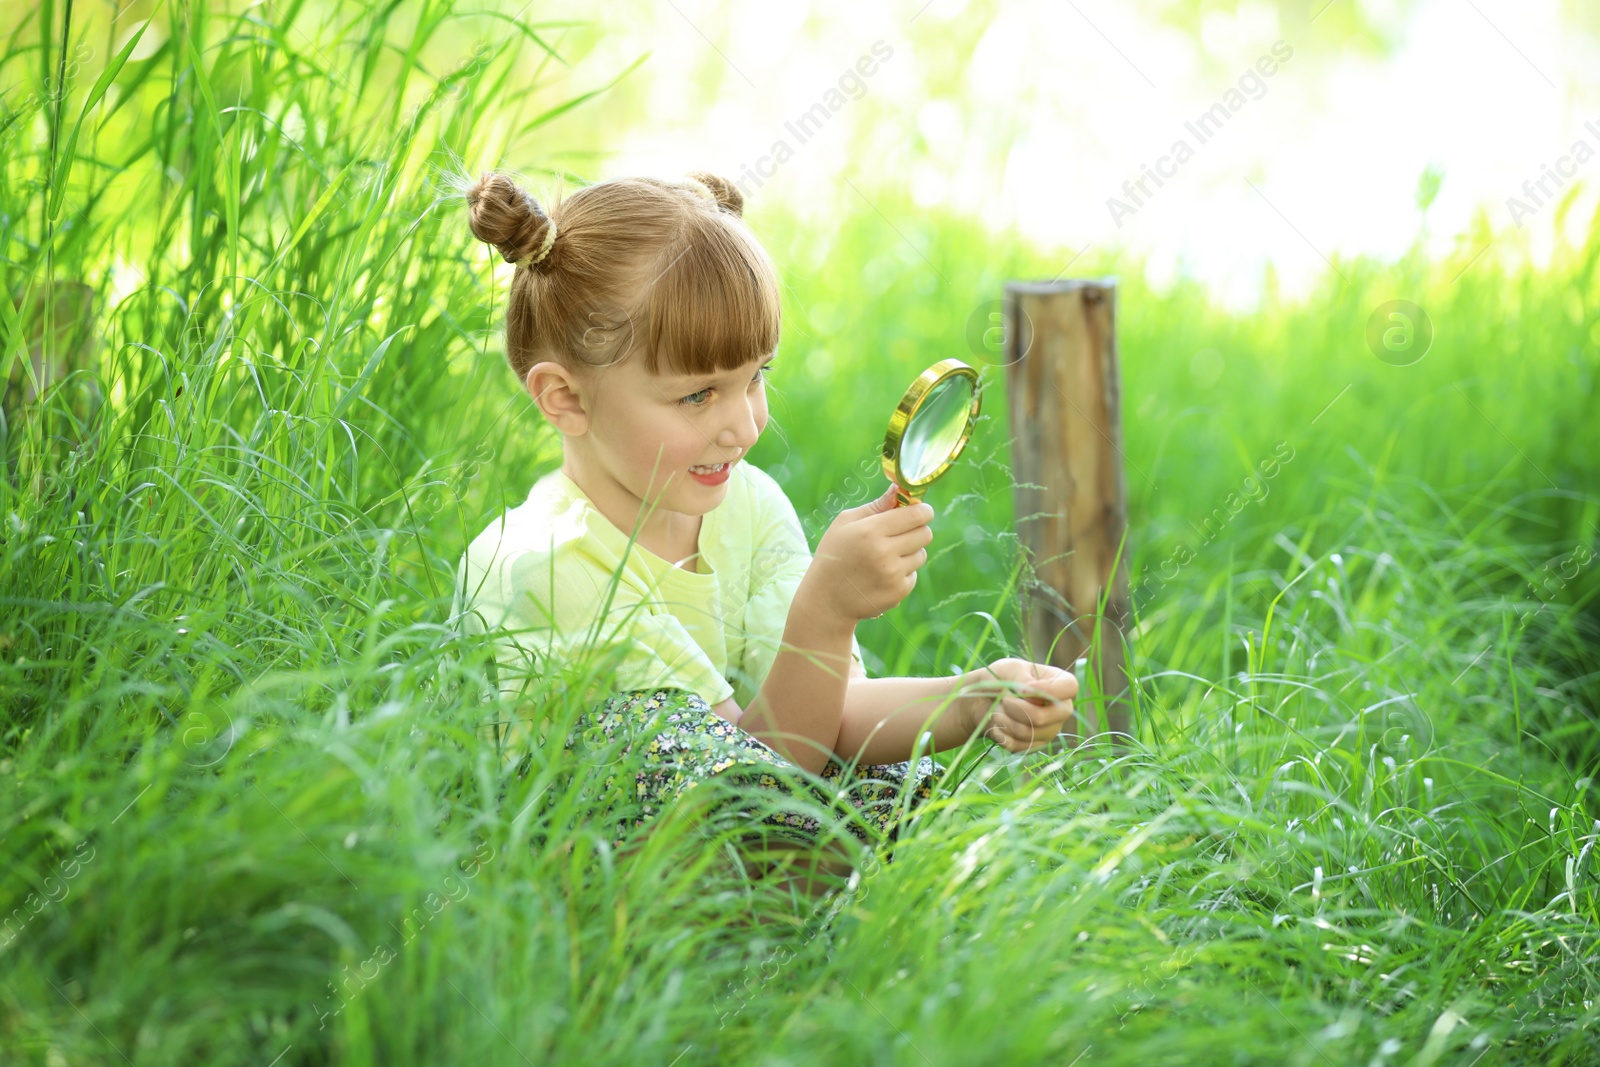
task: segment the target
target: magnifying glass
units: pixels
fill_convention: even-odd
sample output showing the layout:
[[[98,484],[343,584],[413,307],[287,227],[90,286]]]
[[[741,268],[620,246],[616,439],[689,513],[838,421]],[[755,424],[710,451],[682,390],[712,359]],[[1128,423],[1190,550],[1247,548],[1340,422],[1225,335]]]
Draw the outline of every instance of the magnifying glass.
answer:
[[[945,473],[964,448],[980,410],[981,388],[977,371],[957,358],[940,361],[921,373],[908,390],[891,417],[883,448],[883,470],[897,487],[897,507],[918,503],[930,484]]]

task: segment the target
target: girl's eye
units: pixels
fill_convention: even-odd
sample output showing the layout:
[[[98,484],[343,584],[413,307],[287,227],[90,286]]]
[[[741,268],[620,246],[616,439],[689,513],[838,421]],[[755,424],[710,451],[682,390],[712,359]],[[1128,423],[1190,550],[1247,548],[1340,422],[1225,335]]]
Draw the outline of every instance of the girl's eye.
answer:
[[[712,390],[707,388],[679,399],[677,403],[683,406],[704,406],[704,399],[695,399],[706,397]],[[775,368],[775,363],[770,363],[758,369],[751,383],[763,382]]]

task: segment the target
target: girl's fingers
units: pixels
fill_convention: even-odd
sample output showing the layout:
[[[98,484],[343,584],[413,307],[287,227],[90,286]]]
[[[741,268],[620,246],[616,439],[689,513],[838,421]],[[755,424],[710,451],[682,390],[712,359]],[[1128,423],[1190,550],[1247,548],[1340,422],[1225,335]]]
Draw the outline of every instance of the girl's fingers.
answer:
[[[1009,699],[995,715],[993,721],[999,724],[1001,731],[1020,744],[1031,744],[1046,738],[1046,731],[1031,724],[1027,717],[1026,713],[1006,706],[1011,703]]]
[[[933,539],[924,527],[884,539],[890,549],[902,555],[909,555],[932,543]]]
[[[1030,734],[1025,724],[1010,723],[1009,727],[1001,726],[996,729],[997,741],[1014,754],[1027,752],[1043,746],[1050,740],[1044,733],[1037,731]]]
[[[995,679],[983,679],[971,684],[962,691],[964,695],[994,703],[987,730],[997,726],[1001,733],[1019,743],[1042,743],[1058,735],[1073,719],[1072,697],[1054,695],[1048,691],[1035,688],[1028,683]]]
[[[1071,712],[1064,704],[1053,701],[1043,705],[1018,700],[1006,702],[1012,706],[1006,709],[1006,717],[1014,724],[1013,735],[1023,741],[1047,740],[1056,736],[1071,718]]]
[[[991,719],[984,729],[984,736],[1012,752],[1018,751],[1027,744],[1026,734],[1019,736],[1016,731],[1016,724],[1007,717],[997,713]]]
[[[927,549],[925,545],[916,541],[906,541],[894,544],[894,550],[898,552],[902,559],[910,559],[920,557],[925,560],[927,556]]]
[[[1004,743],[1014,738],[1007,725],[1007,717],[997,708],[984,725],[982,733],[986,737],[998,743]]]
[[[1077,694],[1076,680],[1071,674],[1019,682],[1018,697],[1035,704],[1051,704],[1062,703],[1072,700]]]
[[[934,513],[932,506],[919,501],[919,504],[889,509],[866,519],[877,525],[881,533],[887,536],[898,536],[925,526],[932,520]]]

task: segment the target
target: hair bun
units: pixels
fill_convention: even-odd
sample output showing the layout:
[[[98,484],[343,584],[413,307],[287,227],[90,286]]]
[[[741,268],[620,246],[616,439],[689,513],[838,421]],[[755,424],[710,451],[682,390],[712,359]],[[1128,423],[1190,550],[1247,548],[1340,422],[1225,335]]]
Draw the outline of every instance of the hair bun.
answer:
[[[736,216],[742,217],[744,202],[743,195],[733,183],[719,176],[701,171],[690,172],[688,177],[703,184],[712,192],[720,208]]]
[[[516,263],[539,252],[554,224],[535,199],[509,176],[495,172],[486,172],[467,188],[465,195],[469,208],[469,224],[475,236],[496,248],[506,262]],[[540,262],[549,263],[548,253]]]

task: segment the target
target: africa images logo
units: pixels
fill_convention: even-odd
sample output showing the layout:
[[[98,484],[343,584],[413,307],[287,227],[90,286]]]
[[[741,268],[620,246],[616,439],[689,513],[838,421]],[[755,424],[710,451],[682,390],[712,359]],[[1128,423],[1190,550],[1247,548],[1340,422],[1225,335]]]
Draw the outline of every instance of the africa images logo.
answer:
[[[1417,363],[1424,357],[1431,346],[1433,331],[1431,320],[1420,306],[1408,300],[1396,299],[1385,302],[1373,310],[1366,324],[1365,336],[1368,347],[1380,361],[1392,366],[1401,367]]]
[[[1132,216],[1155,195],[1147,183],[1153,183],[1157,190],[1165,184],[1163,180],[1175,177],[1180,166],[1196,156],[1196,145],[1203,145],[1220,133],[1227,122],[1251,100],[1261,100],[1269,89],[1266,80],[1293,56],[1294,49],[1280,38],[1270,47],[1270,55],[1264,54],[1223,93],[1220,100],[1191,121],[1184,122],[1184,128],[1196,141],[1192,146],[1187,138],[1179,137],[1173,142],[1168,153],[1157,158],[1153,169],[1147,164],[1141,164],[1141,175],[1123,182],[1122,190],[1127,199],[1112,196],[1107,198],[1106,205],[1112,220],[1120,230],[1125,217]]]

